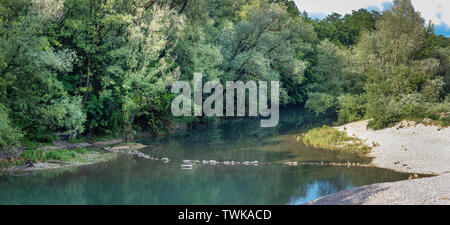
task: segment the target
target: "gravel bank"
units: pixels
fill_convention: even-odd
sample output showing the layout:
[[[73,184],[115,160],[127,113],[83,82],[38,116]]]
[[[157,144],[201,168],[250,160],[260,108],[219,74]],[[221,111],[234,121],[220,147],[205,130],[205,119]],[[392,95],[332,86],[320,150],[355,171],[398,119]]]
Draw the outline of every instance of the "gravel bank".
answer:
[[[392,169],[400,172],[430,174],[439,176],[428,178],[411,180],[389,183],[376,184],[353,189],[326,196],[310,202],[306,204],[320,204],[318,205],[337,204],[363,204],[375,205],[382,204],[405,204],[409,205],[450,204],[450,129],[433,126],[427,126],[423,124],[416,124],[410,121],[403,121],[394,127],[376,131],[366,129],[368,121],[361,121],[338,127],[338,129],[346,132],[350,136],[354,136],[363,140],[369,146],[375,145],[369,156],[374,157],[372,164],[378,167]]]
[[[375,131],[366,129],[368,121],[366,120],[345,125],[337,128],[340,130],[346,131],[349,136],[355,136],[365,141],[366,145],[372,145],[377,142],[380,146],[374,147],[369,156],[374,157],[372,164],[383,168],[387,168],[402,172],[414,173],[433,174],[438,175],[446,172],[450,172],[450,128],[440,128],[436,126],[427,126],[423,124],[416,124],[411,121],[404,121],[393,127]]]
[[[383,183],[365,186],[326,196],[312,201],[306,204],[319,205],[450,205],[450,174],[446,174],[435,177],[418,179],[388,183]]]

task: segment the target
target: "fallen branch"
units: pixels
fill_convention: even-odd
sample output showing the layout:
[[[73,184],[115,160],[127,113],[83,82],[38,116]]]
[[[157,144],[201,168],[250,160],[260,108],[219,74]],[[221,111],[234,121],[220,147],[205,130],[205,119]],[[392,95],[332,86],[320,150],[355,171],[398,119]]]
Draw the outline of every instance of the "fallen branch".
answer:
[[[49,163],[61,164],[65,165],[72,164],[68,162],[54,161],[46,161]]]
[[[16,167],[12,169],[8,172],[10,175],[17,176],[22,176],[29,175],[29,173],[24,174],[20,175],[15,174],[14,172],[19,169],[25,168],[29,168],[34,166],[34,165],[31,161],[27,160],[24,165]]]

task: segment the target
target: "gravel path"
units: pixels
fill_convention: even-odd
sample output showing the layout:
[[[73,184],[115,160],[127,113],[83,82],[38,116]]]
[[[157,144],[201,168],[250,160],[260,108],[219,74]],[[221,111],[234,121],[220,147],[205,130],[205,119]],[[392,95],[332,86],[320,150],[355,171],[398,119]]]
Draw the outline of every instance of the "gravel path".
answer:
[[[374,147],[369,156],[375,157],[372,162],[374,166],[391,169],[401,172],[429,174],[437,175],[439,176],[428,178],[411,180],[389,183],[376,184],[353,189],[326,196],[310,202],[306,204],[317,204],[321,205],[325,204],[368,204],[372,205],[385,204],[397,204],[418,205],[443,204],[450,205],[450,129],[433,126],[428,126],[408,121],[403,121],[394,127],[376,131],[368,130],[366,128],[368,121],[361,121],[338,127],[339,130],[346,131],[349,136],[354,136],[365,141],[367,145],[379,145],[378,147]]]

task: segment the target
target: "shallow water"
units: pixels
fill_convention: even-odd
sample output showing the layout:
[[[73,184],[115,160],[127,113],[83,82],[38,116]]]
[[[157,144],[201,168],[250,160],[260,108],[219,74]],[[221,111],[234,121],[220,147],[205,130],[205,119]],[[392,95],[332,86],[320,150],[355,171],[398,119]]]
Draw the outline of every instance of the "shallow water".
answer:
[[[141,151],[156,157],[168,157],[170,162],[166,163],[125,156],[113,161],[89,166],[60,170],[33,172],[30,176],[16,177],[8,175],[0,176],[0,204],[278,204],[300,204],[325,195],[359,186],[381,182],[394,181],[407,179],[409,174],[404,174],[385,169],[362,167],[338,167],[301,165],[294,167],[277,164],[289,161],[308,162],[353,162],[368,163],[370,159],[352,154],[340,154],[336,152],[310,148],[297,141],[298,134],[306,129],[328,122],[302,109],[281,110],[280,124],[277,128],[263,129],[259,127],[259,120],[254,119],[231,120],[222,122],[219,127],[185,131],[165,137],[143,139],[138,141],[151,146]],[[262,163],[271,163],[271,165],[248,166],[240,165],[233,166],[196,164],[191,171],[179,169],[183,160],[209,160],[242,162],[256,160]]]

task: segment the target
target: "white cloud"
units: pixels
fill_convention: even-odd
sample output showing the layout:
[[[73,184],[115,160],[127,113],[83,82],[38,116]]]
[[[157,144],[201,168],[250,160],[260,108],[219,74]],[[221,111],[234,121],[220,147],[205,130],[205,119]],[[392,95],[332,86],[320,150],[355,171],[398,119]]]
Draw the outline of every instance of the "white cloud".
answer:
[[[347,13],[351,13],[352,10],[357,10],[361,8],[376,7],[383,10],[383,3],[392,3],[392,0],[294,0],[301,11],[305,11],[311,14],[329,14],[333,12],[336,12],[343,15]],[[450,0],[411,0],[416,10],[420,12],[425,19],[427,21],[431,20],[435,25],[441,25],[445,24],[450,25]]]

